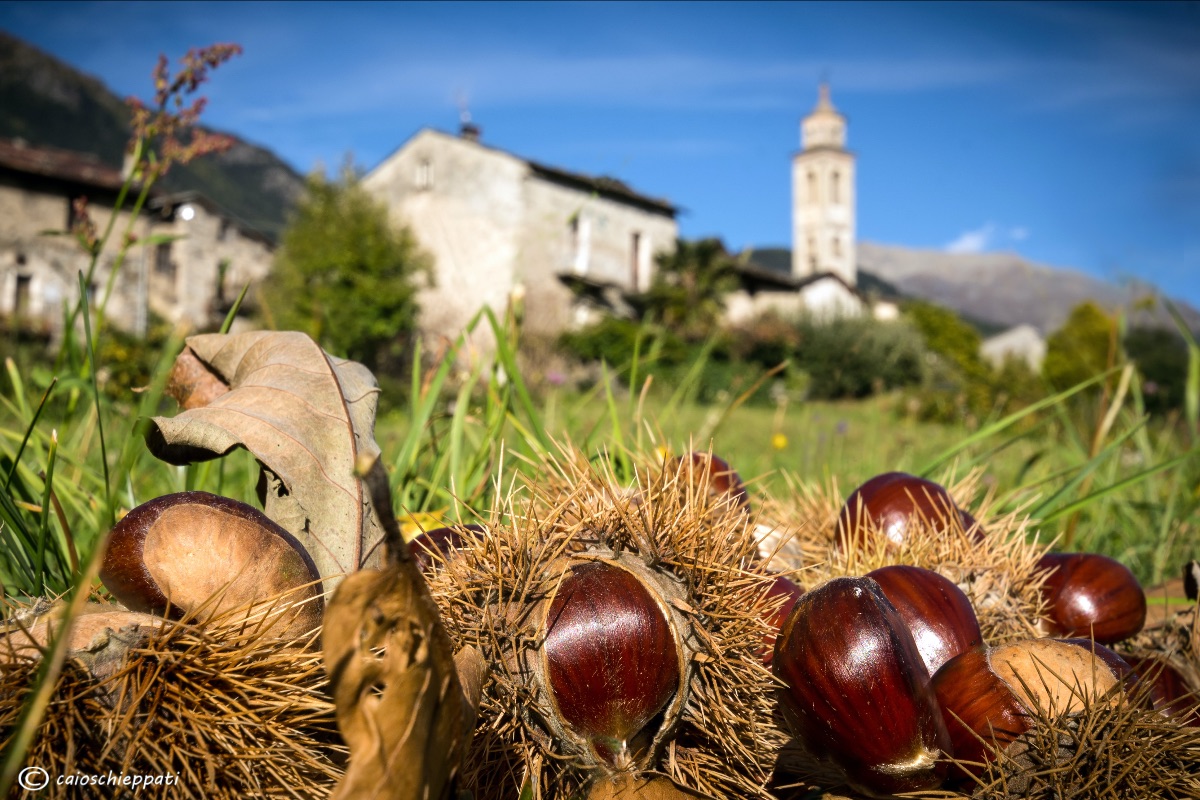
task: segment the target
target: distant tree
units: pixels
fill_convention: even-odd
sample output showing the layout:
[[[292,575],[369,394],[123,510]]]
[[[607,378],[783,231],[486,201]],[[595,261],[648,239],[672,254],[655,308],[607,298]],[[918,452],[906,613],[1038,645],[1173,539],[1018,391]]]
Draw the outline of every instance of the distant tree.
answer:
[[[966,379],[979,379],[987,377],[989,370],[980,353],[981,337],[978,331],[949,309],[924,301],[913,301],[905,306],[905,313],[924,338],[928,349],[941,357]]]
[[[1043,376],[1054,389],[1061,391],[1093,377],[1109,368],[1110,362],[1117,354],[1112,352],[1115,343],[1115,321],[1095,304],[1089,301],[1076,306],[1071,312],[1063,327],[1053,333],[1047,341],[1047,350],[1043,365]]]
[[[420,282],[428,280],[431,270],[431,259],[420,251],[410,230],[392,224],[386,207],[363,189],[358,172],[348,163],[337,181],[330,181],[318,171],[307,179],[306,191],[285,231],[262,296],[263,313],[279,328],[305,331],[331,353],[359,361],[376,370],[395,357],[416,324],[418,309],[416,295]]]
[[[648,290],[634,299],[643,316],[656,320],[681,337],[692,341],[703,338],[718,324],[723,313],[725,296],[737,287],[735,264],[718,238],[709,238],[696,241],[677,240],[675,250],[657,256],[654,279]]]

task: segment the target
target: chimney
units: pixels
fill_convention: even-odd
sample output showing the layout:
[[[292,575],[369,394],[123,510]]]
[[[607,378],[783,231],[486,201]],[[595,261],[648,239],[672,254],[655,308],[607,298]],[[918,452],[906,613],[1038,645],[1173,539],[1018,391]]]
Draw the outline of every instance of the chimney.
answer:
[[[468,120],[461,123],[460,128],[460,137],[469,141],[478,142],[481,132],[480,126]]]

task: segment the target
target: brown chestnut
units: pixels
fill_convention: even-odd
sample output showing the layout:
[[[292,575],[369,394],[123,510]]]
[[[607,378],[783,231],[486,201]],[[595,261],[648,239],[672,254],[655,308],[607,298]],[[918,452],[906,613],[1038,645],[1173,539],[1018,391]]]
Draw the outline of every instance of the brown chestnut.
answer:
[[[748,510],[749,504],[748,493],[742,480],[738,474],[724,459],[708,453],[695,451],[686,456],[677,457],[669,463],[667,469],[669,474],[673,471],[684,471],[692,487],[704,490],[716,497],[727,496],[734,500],[734,505]]]
[[[427,573],[446,560],[454,551],[462,549],[469,538],[479,539],[487,530],[480,524],[465,524],[451,527],[444,527],[422,532],[409,542],[410,552],[422,572]]]
[[[952,742],[954,757],[961,762],[973,762],[970,772],[981,775],[997,749],[1002,750],[1033,726],[1037,714],[1055,716],[1080,710],[1084,701],[1100,698],[1121,681],[1103,659],[1078,646],[1050,639],[1033,639],[992,648],[976,647],[946,662],[933,677],[933,686]]]
[[[965,531],[974,530],[974,539],[979,540],[983,537],[974,518],[957,506],[945,488],[934,482],[901,472],[889,472],[871,478],[852,493],[840,511],[837,524],[837,541],[842,548],[861,543],[869,530],[877,531],[892,547],[903,547],[915,525],[928,526],[937,531],[946,531],[957,527]]]
[[[776,610],[767,615],[765,619],[771,630],[763,637],[763,644],[760,650],[765,666],[770,666],[774,658],[775,644],[778,637],[778,632],[797,601],[804,591],[802,587],[789,578],[783,575],[776,575],[765,596],[768,601],[774,601],[778,598],[783,598],[782,603]]]
[[[1180,718],[1183,723],[1191,727],[1200,727],[1200,695],[1191,689],[1183,675],[1163,656],[1140,657],[1126,654],[1125,658],[1135,672],[1144,680],[1151,681],[1155,687],[1152,695],[1155,708],[1165,714]]]
[[[100,570],[100,579],[113,596],[132,610],[156,614],[193,615],[200,621],[211,619],[222,611],[270,601],[289,591],[287,616],[274,623],[284,635],[300,635],[318,627],[323,612],[322,591],[316,567],[306,550],[292,535],[255,508],[235,500],[202,492],[185,492],[158,497],[133,509],[112,528]]]
[[[950,741],[920,653],[905,623],[874,580],[867,578],[836,578],[802,595],[784,624],[776,644],[773,672],[787,687],[781,691],[783,717],[808,752],[835,765],[853,789],[876,797],[939,787],[948,769],[942,755],[950,752]]]
[[[975,612],[966,594],[949,579],[933,571],[914,566],[892,565],[869,572],[867,576],[878,583],[884,594],[897,610],[911,632],[928,671],[932,675],[950,658],[982,644],[982,635]]]
[[[690,662],[681,643],[677,623],[657,585],[657,578],[633,559],[589,560],[569,564],[546,607],[540,672],[553,712],[547,722],[558,739],[576,747],[593,761],[619,771],[646,764],[667,727],[672,727],[685,699]]]
[[[1144,625],[1147,609],[1145,593],[1132,572],[1120,562],[1103,555],[1088,553],[1048,553],[1039,560],[1036,570],[1051,571],[1042,586],[1042,594],[1048,606],[1047,628],[1052,635],[1089,637],[1103,644],[1119,642],[1139,632]]]

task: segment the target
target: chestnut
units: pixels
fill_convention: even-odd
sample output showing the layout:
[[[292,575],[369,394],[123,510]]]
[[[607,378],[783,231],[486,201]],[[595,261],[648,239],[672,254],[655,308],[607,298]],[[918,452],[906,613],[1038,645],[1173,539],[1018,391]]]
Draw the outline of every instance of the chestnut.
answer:
[[[960,510],[943,486],[903,472],[890,472],[873,477],[852,492],[839,513],[837,524],[837,543],[844,548],[862,543],[869,530],[877,531],[893,547],[903,547],[915,524],[927,526],[938,532],[960,527],[964,532],[974,530],[973,536],[977,541],[982,539],[982,534],[975,519],[967,511]]]
[[[1088,553],[1048,553],[1039,560],[1036,570],[1050,572],[1042,586],[1042,594],[1048,606],[1047,628],[1052,635],[1068,637],[1075,636],[1089,637],[1102,644],[1111,644],[1129,638],[1141,630],[1145,622],[1147,607],[1145,593],[1132,572],[1120,562],[1103,555]]]
[[[983,643],[982,636],[975,612],[966,594],[949,579],[936,572],[918,567],[903,565],[891,565],[870,572],[865,576],[876,581],[887,598],[895,607],[911,632],[928,671],[932,675],[949,659]]]
[[[1033,726],[1037,715],[1055,716],[1080,710],[1084,701],[1100,698],[1119,683],[1121,679],[1103,659],[1074,644],[1048,639],[1032,639],[992,648],[976,647],[946,662],[933,677],[933,687],[952,742],[954,757],[961,762],[974,762],[970,769],[975,774],[982,774],[994,754],[993,747],[1002,750]]]
[[[686,699],[686,685],[690,675],[690,658],[682,643],[679,626],[658,583],[659,577],[629,556],[569,562],[546,605],[542,623],[544,642],[536,670],[540,675],[552,712],[547,723],[557,739],[580,751],[593,762],[620,771],[648,764],[653,752],[677,720]]]
[[[723,458],[705,452],[693,451],[689,455],[674,458],[667,466],[668,474],[677,471],[681,473],[686,470],[687,479],[693,488],[703,490],[716,497],[727,496],[732,499],[735,506],[748,510],[749,504],[748,493],[740,476]]]
[[[300,635],[318,627],[323,612],[322,591],[317,569],[308,553],[291,534],[255,508],[241,502],[203,492],[186,492],[162,496],[134,508],[112,528],[100,570],[101,581],[112,595],[132,610],[161,615],[165,613],[178,617],[193,615],[200,621],[212,619],[222,611],[274,600],[289,591],[287,619],[280,618],[282,636]]]
[[[781,605],[774,611],[768,614],[764,620],[770,628],[770,632],[764,635],[762,647],[759,651],[766,666],[770,666],[774,657],[775,645],[780,628],[804,591],[802,587],[789,578],[783,575],[776,575],[766,594],[766,599],[771,602],[779,598],[784,598]]]
[[[1142,657],[1126,654],[1125,659],[1140,678],[1153,683],[1154,688],[1152,695],[1155,708],[1165,714],[1180,718],[1183,723],[1191,727],[1200,727],[1200,695],[1193,691],[1180,671],[1174,667],[1166,657],[1161,655]]]
[[[422,573],[428,573],[446,560],[454,551],[462,549],[469,537],[477,539],[487,532],[483,525],[475,524],[464,524],[450,527],[444,527],[422,532],[409,542],[410,552]]]
[[[787,687],[781,691],[782,716],[808,752],[837,766],[849,787],[874,797],[937,788],[946,776],[947,764],[941,755],[950,753],[950,740],[935,699],[929,675],[908,627],[874,580],[867,578],[836,578],[802,595],[784,624],[776,644],[773,672]]]

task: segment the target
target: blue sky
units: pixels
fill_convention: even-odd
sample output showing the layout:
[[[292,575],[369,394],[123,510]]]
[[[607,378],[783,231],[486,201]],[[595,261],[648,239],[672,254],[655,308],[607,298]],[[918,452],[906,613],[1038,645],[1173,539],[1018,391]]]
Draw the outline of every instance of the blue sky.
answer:
[[[644,193],[668,198],[684,208],[680,231],[687,237],[718,235],[731,247],[790,245],[790,158],[798,146],[798,120],[813,107],[819,77],[829,74],[835,104],[849,117],[849,147],[858,154],[859,239],[918,247],[1016,251],[1038,262],[1079,269],[1114,280],[1139,276],[1200,307],[1200,3],[883,3],[600,3],[596,4],[100,3],[0,3],[0,27],[103,79],[118,94],[150,95],[150,71],[160,51],[175,59],[191,47],[219,41],[240,42],[246,54],[218,71],[207,86],[209,124],[269,147],[302,172],[339,164],[347,153],[370,169],[423,125],[454,130],[464,101],[490,145],[564,168],[619,177]]]

